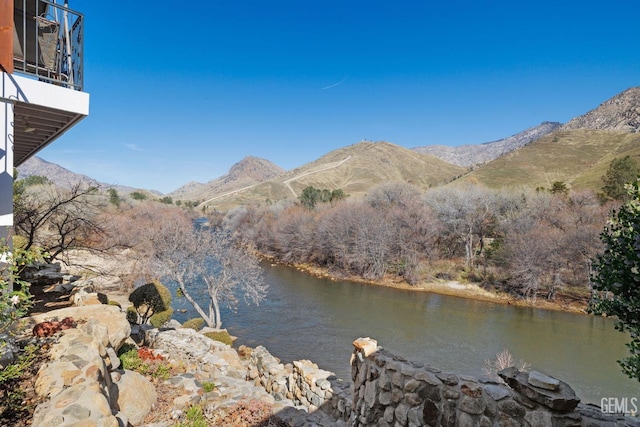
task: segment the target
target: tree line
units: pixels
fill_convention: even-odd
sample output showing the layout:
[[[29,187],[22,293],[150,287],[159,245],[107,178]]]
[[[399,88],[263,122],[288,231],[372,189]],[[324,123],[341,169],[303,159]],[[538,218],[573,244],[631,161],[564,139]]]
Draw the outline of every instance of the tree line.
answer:
[[[226,213],[211,212],[211,222],[242,245],[287,263],[308,263],[325,267],[335,274],[377,281],[387,275],[398,276],[410,284],[437,279],[467,279],[531,298],[541,296],[552,298],[558,289],[589,287],[590,262],[603,247],[598,238],[612,205],[625,198],[624,184],[639,173],[637,163],[627,156],[613,161],[603,179],[602,194],[569,191],[564,183],[554,183],[550,190],[493,190],[477,185],[421,190],[407,183],[388,183],[372,189],[365,198],[351,198],[340,189],[305,188],[297,201],[287,201],[261,206],[240,206]],[[199,215],[191,204],[175,205],[162,199],[151,201],[135,192],[129,197],[121,197],[115,189],[102,189],[95,185],[75,185],[69,188],[58,188],[43,177],[32,176],[15,182],[15,231],[24,241],[25,248],[38,247],[52,259],[64,257],[65,250],[80,247],[106,252],[121,248],[137,248],[140,254],[150,252],[148,230],[157,228],[178,213],[182,219]]]
[[[610,206],[602,203],[596,195],[588,192],[555,193],[538,191],[493,190],[475,185],[456,188],[440,188],[423,191],[407,183],[388,183],[372,189],[363,199],[341,199],[337,202],[318,204],[312,209],[300,203],[278,204],[264,207],[244,206],[230,211],[223,220],[223,226],[231,232],[245,245],[252,245],[257,251],[287,263],[308,263],[324,267],[338,275],[353,276],[376,281],[387,275],[399,276],[411,285],[423,280],[465,278],[531,298],[542,295],[551,299],[559,288],[588,288],[591,268],[590,261],[602,247],[598,237],[604,226]]]

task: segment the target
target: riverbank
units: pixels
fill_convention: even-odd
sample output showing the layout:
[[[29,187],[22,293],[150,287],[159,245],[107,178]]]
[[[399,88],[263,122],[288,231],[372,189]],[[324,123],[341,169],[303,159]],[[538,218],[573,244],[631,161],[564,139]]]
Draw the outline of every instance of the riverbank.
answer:
[[[586,314],[587,303],[578,299],[558,294],[554,300],[541,299],[531,300],[524,299],[507,293],[487,290],[476,283],[463,283],[456,280],[428,281],[422,281],[415,285],[410,285],[397,276],[387,275],[379,280],[368,280],[355,276],[339,276],[332,274],[328,268],[305,264],[283,263],[273,257],[260,254],[261,258],[272,264],[285,265],[319,278],[323,278],[334,281],[342,280],[376,286],[383,286],[409,292],[427,292],[476,300],[517,306],[560,311],[582,314]]]
[[[476,283],[465,283],[456,280],[422,281],[415,285],[410,285],[397,276],[388,275],[377,281],[368,280],[355,276],[339,276],[332,274],[328,268],[321,267],[308,264],[294,264],[281,262],[273,257],[263,254],[255,253],[262,259],[270,263],[289,266],[319,278],[324,278],[335,281],[344,280],[370,285],[387,287],[409,292],[428,292],[445,295],[510,305],[585,314],[587,306],[586,301],[558,293],[555,300],[549,300],[541,298],[535,300],[527,300],[514,295],[503,292],[488,290]],[[100,289],[108,290],[114,299],[125,307],[130,304],[128,300],[129,289],[125,286],[125,276],[136,269],[136,261],[129,257],[129,250],[117,255],[100,255],[86,251],[77,251],[69,255],[71,262],[68,268],[71,274],[88,275],[93,278]]]

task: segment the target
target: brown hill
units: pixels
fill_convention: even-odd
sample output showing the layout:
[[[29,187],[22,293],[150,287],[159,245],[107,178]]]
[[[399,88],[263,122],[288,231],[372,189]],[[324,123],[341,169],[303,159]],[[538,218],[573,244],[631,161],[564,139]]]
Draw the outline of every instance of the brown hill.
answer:
[[[44,176],[56,185],[63,188],[69,188],[76,184],[89,185],[98,185],[103,188],[114,188],[122,195],[128,194],[139,189],[131,187],[100,182],[96,182],[96,180],[86,175],[75,173],[57,164],[45,160],[37,156],[33,156],[17,168],[18,172],[18,180],[30,176]],[[160,193],[156,191],[142,190],[157,197]]]
[[[628,133],[616,131],[577,129],[556,132],[480,167],[460,178],[456,183],[469,182],[478,183],[494,188],[513,187],[536,188],[550,188],[554,182],[559,181],[574,189],[588,189],[597,192],[601,190],[602,184],[601,179],[613,159],[628,155],[636,159],[640,164],[640,133]]]
[[[310,186],[325,189],[341,189],[351,196],[363,195],[373,187],[386,182],[400,181],[410,183],[424,189],[449,182],[465,172],[464,168],[445,162],[434,156],[420,153],[386,142],[363,142],[332,151],[317,160],[278,176],[261,184],[223,194],[214,194],[205,201],[205,205],[224,209],[240,204],[297,198],[305,187]]]
[[[215,196],[243,188],[253,186],[282,174],[284,170],[268,160],[251,156],[248,156],[232,166],[227,174],[221,177],[205,183],[192,182],[185,185],[174,191],[168,195],[175,199],[182,200],[201,201]]]

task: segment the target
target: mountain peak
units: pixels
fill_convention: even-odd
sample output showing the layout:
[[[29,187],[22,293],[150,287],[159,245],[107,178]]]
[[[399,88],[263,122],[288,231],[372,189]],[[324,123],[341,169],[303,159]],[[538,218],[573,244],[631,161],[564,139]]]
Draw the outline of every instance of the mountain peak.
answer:
[[[571,120],[561,128],[564,130],[590,129],[599,130],[621,131],[631,133],[636,133],[640,132],[640,87],[632,87],[602,103],[601,105],[585,114]]]
[[[232,166],[229,171],[224,180],[226,182],[236,181],[245,178],[250,178],[258,182],[262,182],[272,178],[284,172],[284,170],[268,160],[252,156],[247,156]]]
[[[285,172],[283,169],[268,160],[252,156],[248,156],[231,166],[227,174],[206,183],[191,183],[175,190],[169,194],[174,198],[184,200],[202,200],[217,194],[222,194],[228,192],[233,192],[239,188],[255,185],[273,178]]]

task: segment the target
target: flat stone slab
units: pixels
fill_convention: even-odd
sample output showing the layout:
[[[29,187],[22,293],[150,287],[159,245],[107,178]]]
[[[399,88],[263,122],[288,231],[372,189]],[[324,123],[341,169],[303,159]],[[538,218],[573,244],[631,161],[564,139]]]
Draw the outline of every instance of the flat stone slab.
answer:
[[[536,371],[530,371],[528,379],[529,384],[535,387],[541,388],[549,390],[558,390],[560,386],[560,381],[552,377],[543,374]]]
[[[564,412],[573,411],[580,402],[573,389],[565,382],[559,381],[558,390],[550,390],[533,386],[529,381],[530,374],[526,372],[521,372],[514,367],[499,370],[498,374],[511,388],[532,400],[541,404],[551,409]]]

